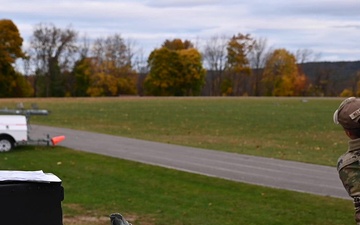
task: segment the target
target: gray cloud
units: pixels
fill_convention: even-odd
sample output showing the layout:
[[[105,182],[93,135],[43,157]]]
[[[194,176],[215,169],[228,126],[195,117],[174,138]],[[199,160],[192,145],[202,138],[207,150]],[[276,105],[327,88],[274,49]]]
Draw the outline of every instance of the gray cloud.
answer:
[[[59,27],[66,27],[71,24],[81,34],[85,34],[91,38],[102,37],[116,33],[134,39],[147,53],[162,44],[165,39],[180,38],[196,41],[206,40],[215,35],[225,35],[229,36],[239,33],[249,33],[254,37],[260,37],[268,39],[268,43],[278,48],[285,48],[291,51],[308,48],[322,54],[322,60],[359,60],[357,41],[360,37],[359,30],[360,22],[360,5],[357,0],[345,0],[341,1],[329,0],[292,0],[275,0],[271,1],[255,0],[250,1],[240,0],[126,0],[119,1],[115,0],[78,0],[74,1],[66,0],[59,1],[41,0],[26,1],[12,0],[0,0],[0,4],[7,7],[0,8],[1,17],[13,20],[18,27],[22,36],[27,40],[31,35],[34,25],[41,23],[52,23]]]
[[[147,0],[149,1],[144,1],[145,5],[152,7],[169,8],[180,7],[189,8],[187,7],[205,6],[217,4],[219,4],[223,1],[219,0],[195,0],[197,1],[191,0]]]

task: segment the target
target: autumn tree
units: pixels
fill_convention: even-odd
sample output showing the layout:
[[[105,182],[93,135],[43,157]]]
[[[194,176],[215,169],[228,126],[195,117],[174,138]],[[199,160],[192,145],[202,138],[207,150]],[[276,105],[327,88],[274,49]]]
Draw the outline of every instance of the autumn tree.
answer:
[[[251,70],[248,58],[248,55],[252,48],[254,44],[254,40],[248,35],[239,34],[232,37],[228,43],[227,50],[227,62],[228,80],[232,85],[232,95],[241,95],[248,94],[247,92],[248,78],[251,74]]]
[[[205,74],[205,70],[202,65],[201,59],[201,55],[197,49],[193,48],[191,42],[187,41],[182,42],[175,38],[173,41],[166,40],[161,48],[152,51],[148,59],[148,63],[150,70],[145,82],[146,93],[150,95],[167,96],[188,96],[199,95],[204,82]]]
[[[304,74],[300,73],[297,65],[295,56],[286,50],[284,49],[276,49],[270,55],[266,62],[262,81],[264,82],[266,90],[266,95],[275,96],[296,96],[302,94],[302,91],[304,91],[307,80],[306,76]]]
[[[187,49],[194,48],[194,45],[188,40],[183,41],[180,39],[174,39],[172,40],[167,40],[163,43],[162,47],[164,47],[170,50],[182,50]]]
[[[360,96],[360,71],[356,71],[355,76],[354,74],[353,83],[352,81],[353,85],[352,90],[353,96],[358,96],[356,97]]]
[[[35,69],[35,82],[39,91],[36,95],[48,97],[53,96],[64,96],[65,94],[63,73],[70,71],[73,64],[73,60],[74,56],[77,52],[76,39],[77,41],[77,32],[70,28],[62,29],[50,24],[49,25],[43,24],[38,24],[34,30],[30,42],[30,48],[29,52],[31,55]]]
[[[15,24],[10,20],[4,19],[0,21],[0,97],[26,97],[32,95],[32,91],[27,80],[18,72],[14,68],[14,62],[18,59],[26,58],[22,50],[22,46],[23,40]]]
[[[132,61],[133,53],[126,44],[125,40],[118,34],[104,38],[100,38],[96,40],[92,47],[91,52],[92,57],[90,63],[93,71],[89,79],[90,84],[87,93],[91,96],[115,96],[123,94],[136,94],[136,84],[137,74],[132,68]],[[88,61],[83,63],[89,63]]]
[[[357,98],[360,94],[360,71],[356,71],[351,77],[349,80],[350,81],[349,84],[351,84],[351,87],[348,87],[342,90],[339,95],[341,97],[346,97],[357,96]]]
[[[25,55],[22,50],[22,46],[23,40],[16,26],[11,20],[3,19],[4,20],[0,20],[0,55],[1,63],[4,64],[6,63],[11,64],[15,63],[15,60],[19,58],[25,58]]]

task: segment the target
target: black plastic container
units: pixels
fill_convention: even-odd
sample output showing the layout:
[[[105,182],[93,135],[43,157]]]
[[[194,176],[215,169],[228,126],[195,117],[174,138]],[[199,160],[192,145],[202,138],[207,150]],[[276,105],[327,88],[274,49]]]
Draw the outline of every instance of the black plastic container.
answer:
[[[64,199],[64,190],[60,182],[39,182],[17,181],[2,181],[0,184],[0,225],[63,225],[62,212],[62,208],[61,203]]]

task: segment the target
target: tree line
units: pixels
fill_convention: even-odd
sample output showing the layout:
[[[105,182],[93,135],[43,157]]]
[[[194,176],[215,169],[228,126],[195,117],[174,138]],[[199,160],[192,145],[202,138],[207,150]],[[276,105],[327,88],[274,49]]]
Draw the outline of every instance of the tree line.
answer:
[[[175,39],[164,41],[160,48],[155,48],[146,59],[134,41],[125,39],[119,34],[101,37],[91,41],[85,36],[80,38],[78,32],[70,27],[60,28],[52,24],[39,24],[34,27],[27,49],[23,49],[23,40],[16,26],[11,20],[3,19],[0,24],[0,97],[83,97],[131,95],[160,96],[293,96],[355,95],[354,90],[347,89],[339,93],[331,92],[327,94],[325,86],[328,81],[326,76],[315,82],[309,78],[302,68],[303,63],[316,59],[317,55],[310,50],[305,49],[292,53],[284,48],[273,48],[269,47],[265,38],[254,38],[249,34],[236,34],[231,37],[221,36],[214,36],[205,42],[201,48],[188,40]],[[21,64],[14,64],[20,60]]]

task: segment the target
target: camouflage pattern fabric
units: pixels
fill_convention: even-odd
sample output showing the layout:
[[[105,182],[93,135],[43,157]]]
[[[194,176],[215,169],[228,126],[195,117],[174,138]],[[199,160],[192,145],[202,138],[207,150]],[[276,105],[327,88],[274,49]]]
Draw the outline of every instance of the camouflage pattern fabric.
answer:
[[[360,156],[356,155],[351,152],[352,153],[348,153],[341,157],[338,161],[338,168],[339,176],[345,188],[349,195],[349,196],[354,197],[360,196],[360,166],[359,162]]]
[[[350,196],[354,199],[355,215],[355,221],[360,225],[360,160],[360,139],[357,139],[349,141],[349,148],[347,152],[338,159],[337,168],[339,175],[344,187]]]

